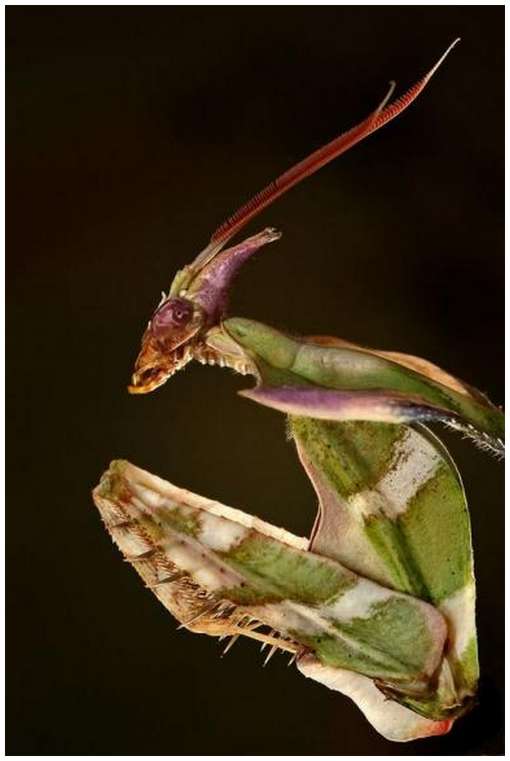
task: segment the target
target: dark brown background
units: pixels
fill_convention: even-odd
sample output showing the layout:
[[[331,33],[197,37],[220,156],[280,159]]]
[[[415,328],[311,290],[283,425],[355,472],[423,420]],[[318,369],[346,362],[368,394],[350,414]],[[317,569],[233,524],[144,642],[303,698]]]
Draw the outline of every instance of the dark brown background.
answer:
[[[8,364],[8,753],[17,754],[279,754],[502,753],[503,678],[503,481],[501,465],[457,437],[447,436],[464,478],[471,506],[479,587],[478,606],[482,676],[479,707],[444,738],[400,746],[381,739],[349,700],[303,678],[279,656],[264,670],[256,644],[240,642],[223,661],[216,641],[180,631],[110,544],[89,494],[111,457],[125,457],[171,480],[304,534],[314,521],[315,499],[284,433],[283,417],[235,396],[246,381],[215,368],[190,367],[160,391],[145,398],[131,398],[125,390],[143,326],[177,269],[196,255],[222,218],[279,172],[362,117],[378,102],[392,77],[403,89],[424,72],[457,34],[464,38],[420,100],[402,117],[267,210],[248,231],[273,223],[285,236],[248,265],[234,288],[232,312],[304,333],[331,333],[367,345],[424,355],[503,402],[503,9],[498,7],[162,8],[7,8]]]

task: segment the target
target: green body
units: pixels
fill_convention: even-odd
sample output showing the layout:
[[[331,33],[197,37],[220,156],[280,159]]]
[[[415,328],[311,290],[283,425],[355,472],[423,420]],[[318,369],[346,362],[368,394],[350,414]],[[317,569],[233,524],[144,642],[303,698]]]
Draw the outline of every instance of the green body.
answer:
[[[300,673],[352,698],[377,730],[389,739],[401,741],[442,734],[472,705],[478,681],[474,575],[469,516],[460,475],[444,447],[423,424],[436,421],[465,433],[481,448],[503,455],[504,414],[481,393],[428,362],[412,356],[368,349],[338,339],[293,337],[253,320],[227,317],[228,291],[240,267],[260,248],[281,238],[278,231],[270,227],[227,249],[223,247],[246,223],[285,191],[393,119],[415,100],[458,39],[454,41],[435,66],[398,99],[388,104],[394,88],[367,118],[288,170],[229,217],[194,261],[178,273],[147,324],[128,391],[135,394],[152,392],[192,360],[225,366],[256,378],[256,386],[240,394],[286,414],[301,463],[315,487],[320,510],[310,540],[302,540],[250,516],[177,488],[124,462],[114,462],[93,495],[106,525],[116,544],[164,605],[189,629],[217,636],[244,634],[293,653]]]

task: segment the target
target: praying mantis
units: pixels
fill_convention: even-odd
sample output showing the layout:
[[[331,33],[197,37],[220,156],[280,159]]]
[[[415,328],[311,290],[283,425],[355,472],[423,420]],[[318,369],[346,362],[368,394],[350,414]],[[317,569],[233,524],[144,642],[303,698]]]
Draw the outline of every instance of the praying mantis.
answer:
[[[198,258],[178,272],[147,325],[129,389],[133,395],[152,392],[193,359],[255,377],[256,387],[239,392],[248,399],[286,414],[298,457],[317,494],[319,509],[311,537],[304,539],[235,509],[177,487],[125,461],[113,461],[94,491],[94,499],[110,536],[158,599],[188,631],[229,638],[227,649],[242,635],[260,641],[269,659],[276,650],[287,651],[302,674],[352,698],[372,724],[387,740],[402,741],[443,734],[474,704],[479,676],[475,615],[475,584],[469,515],[462,480],[445,446],[424,424],[438,422],[462,432],[483,449],[503,455],[503,412],[481,393],[424,359],[396,352],[372,350],[331,336],[297,337],[252,320],[227,316],[230,285],[240,268],[257,250],[280,239],[280,233],[270,227],[225,250],[228,241],[283,193],[402,113],[420,94],[456,43],[456,39],[433,68],[403,95],[392,102],[394,82],[380,105],[362,122],[301,161],[252,198],[217,229]]]

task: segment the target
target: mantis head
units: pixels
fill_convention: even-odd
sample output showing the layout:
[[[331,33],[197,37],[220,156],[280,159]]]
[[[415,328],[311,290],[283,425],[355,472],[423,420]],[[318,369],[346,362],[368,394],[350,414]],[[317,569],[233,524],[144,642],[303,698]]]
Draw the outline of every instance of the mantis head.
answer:
[[[132,379],[132,384],[129,388],[130,393],[147,393],[162,385],[175,372],[186,364],[190,357],[190,347],[196,334],[202,329],[205,323],[205,316],[200,308],[188,299],[178,296],[171,298],[164,298],[152,316],[142,339],[142,347],[135,364],[135,368]]]
[[[192,263],[176,274],[168,295],[164,297],[153,314],[143,335],[141,349],[136,361],[129,392],[138,394],[151,392],[193,359],[206,363],[227,365],[242,372],[248,371],[249,359],[239,346],[237,350],[228,336],[218,336],[218,330],[226,313],[228,290],[235,275],[244,262],[262,246],[279,238],[280,234],[271,227],[231,248],[222,250],[226,242],[232,237],[249,221],[282,194],[397,116],[415,100],[457,41],[456,39],[432,69],[402,96],[389,104],[395,86],[392,82],[388,92],[378,107],[363,121],[313,153],[276,179],[238,210],[215,231],[208,245]],[[216,330],[216,343],[208,339]]]
[[[241,372],[246,368],[239,349],[232,357],[224,345],[222,351],[207,340],[210,335],[220,324],[226,313],[229,288],[233,279],[244,262],[262,246],[278,239],[281,234],[272,228],[268,228],[240,244],[215,255],[204,252],[190,265],[176,274],[168,296],[164,294],[160,303],[151,318],[142,339],[142,347],[135,364],[130,393],[147,393],[162,385],[167,379],[193,359],[204,363],[228,365]]]

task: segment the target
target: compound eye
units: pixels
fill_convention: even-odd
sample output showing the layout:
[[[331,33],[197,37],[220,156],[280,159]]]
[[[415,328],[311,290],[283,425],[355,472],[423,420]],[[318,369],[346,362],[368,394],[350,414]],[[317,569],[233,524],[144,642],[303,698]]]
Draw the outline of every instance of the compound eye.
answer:
[[[193,316],[194,310],[193,304],[188,300],[180,297],[175,297],[164,303],[154,314],[151,321],[151,330],[157,336],[161,336],[173,328],[181,328],[187,325],[191,320]]]

